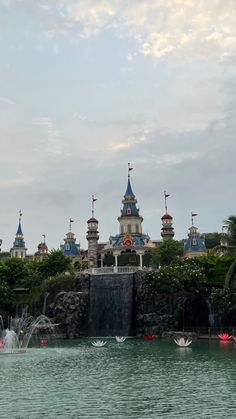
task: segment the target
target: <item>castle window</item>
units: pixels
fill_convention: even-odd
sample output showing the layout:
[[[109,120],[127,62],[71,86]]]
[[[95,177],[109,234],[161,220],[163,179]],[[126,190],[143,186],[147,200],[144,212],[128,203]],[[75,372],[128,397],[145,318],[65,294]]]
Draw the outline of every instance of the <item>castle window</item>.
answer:
[[[128,224],[127,227],[127,232],[130,233],[131,233],[131,224]]]
[[[192,241],[192,245],[195,246],[197,245],[197,241],[196,238],[193,238]]]
[[[18,257],[18,252],[16,250],[15,255],[15,257]]]
[[[140,225],[136,224],[136,233],[139,233],[139,226]]]
[[[122,224],[121,227],[121,234],[124,234],[124,228]]]
[[[127,208],[127,213],[126,211],[127,215],[131,215],[132,211],[131,212],[131,208]]]

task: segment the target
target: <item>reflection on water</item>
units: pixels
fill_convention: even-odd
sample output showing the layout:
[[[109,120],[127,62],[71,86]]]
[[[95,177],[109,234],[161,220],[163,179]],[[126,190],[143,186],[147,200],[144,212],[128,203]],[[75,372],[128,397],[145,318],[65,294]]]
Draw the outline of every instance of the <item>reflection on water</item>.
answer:
[[[234,418],[236,409],[235,393],[236,381],[236,346],[232,343],[223,346],[220,342],[193,342],[190,348],[176,348],[175,342],[158,340],[153,342],[131,339],[121,345],[116,343],[115,339],[108,339],[106,348],[95,348],[91,346],[91,340],[62,342],[57,346],[40,349],[33,348],[23,357],[5,357],[0,359],[1,377],[0,391],[1,407],[1,419],[38,419],[44,417],[48,419],[67,418],[126,419],[189,418]]]

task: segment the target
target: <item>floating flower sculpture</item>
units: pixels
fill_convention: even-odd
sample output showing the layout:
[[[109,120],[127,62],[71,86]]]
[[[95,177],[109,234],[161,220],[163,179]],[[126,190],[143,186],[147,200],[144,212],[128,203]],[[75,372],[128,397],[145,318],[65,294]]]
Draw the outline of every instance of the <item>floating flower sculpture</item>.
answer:
[[[150,341],[152,341],[156,339],[158,337],[156,335],[152,334],[147,334],[149,335],[144,335],[144,339]]]
[[[174,340],[174,341],[178,346],[183,347],[188,347],[192,342],[193,341],[188,338],[186,339],[182,337],[181,338],[175,339]]]
[[[95,347],[102,347],[106,345],[106,342],[105,342],[101,340],[97,340],[97,341],[92,342],[92,345]]]
[[[231,339],[231,335],[230,335],[227,333],[220,333],[222,334],[218,334],[219,339],[222,341],[227,341]]]
[[[40,341],[41,348],[42,347],[46,347],[47,343],[48,343],[48,339],[44,338],[43,337]]]
[[[120,343],[122,343],[127,339],[124,337],[117,336],[115,337],[117,342]]]

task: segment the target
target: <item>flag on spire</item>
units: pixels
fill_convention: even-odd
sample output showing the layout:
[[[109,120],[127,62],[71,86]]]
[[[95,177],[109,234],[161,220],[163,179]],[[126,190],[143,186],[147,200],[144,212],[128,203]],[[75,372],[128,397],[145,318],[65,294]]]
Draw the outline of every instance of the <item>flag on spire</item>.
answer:
[[[191,213],[192,217],[194,217],[198,215],[197,213],[192,213],[194,212]]]
[[[130,166],[130,163],[128,163],[128,172],[132,171],[133,169],[134,168]]]
[[[165,198],[169,197],[171,195],[166,193],[167,192],[164,192],[165,194]]]
[[[93,202],[96,202],[97,200],[98,199],[93,196],[92,199]]]
[[[74,220],[70,218],[70,223],[73,223],[74,221]]]

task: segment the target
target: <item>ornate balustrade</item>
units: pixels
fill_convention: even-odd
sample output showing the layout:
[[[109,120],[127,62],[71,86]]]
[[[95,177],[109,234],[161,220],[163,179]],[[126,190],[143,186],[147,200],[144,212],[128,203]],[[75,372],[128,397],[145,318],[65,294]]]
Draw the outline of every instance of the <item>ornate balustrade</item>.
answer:
[[[89,269],[85,272],[92,274],[92,275],[111,274],[116,273],[120,274],[129,273],[133,273],[140,270],[144,271],[145,270],[151,270],[151,268],[142,267],[138,266],[109,266],[111,267],[92,268]]]

